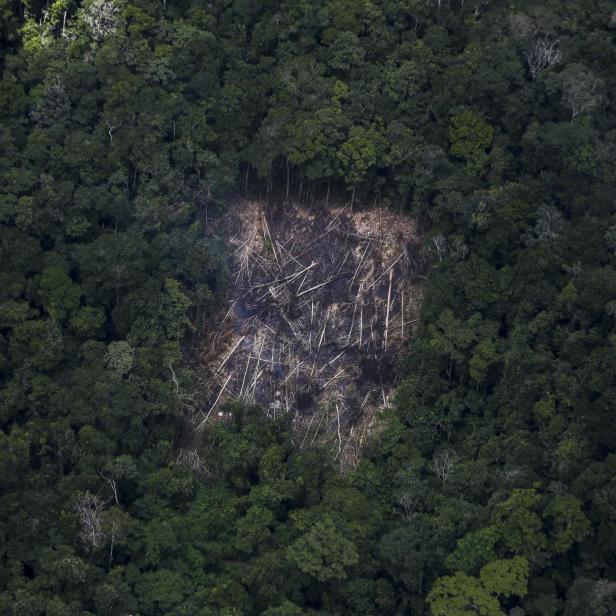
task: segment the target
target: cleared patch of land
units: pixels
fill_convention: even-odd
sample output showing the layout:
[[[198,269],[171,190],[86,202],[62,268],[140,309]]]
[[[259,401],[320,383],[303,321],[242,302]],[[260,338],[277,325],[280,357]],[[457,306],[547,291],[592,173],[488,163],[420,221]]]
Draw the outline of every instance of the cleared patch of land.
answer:
[[[269,416],[292,411],[297,447],[322,439],[331,439],[333,456],[353,466],[378,409],[388,406],[396,379],[395,362],[416,321],[422,288],[416,274],[421,266],[414,220],[386,209],[353,209],[349,207],[311,208],[288,205],[267,209],[259,202],[244,200],[232,206],[222,225],[231,252],[228,305],[204,343],[200,359],[203,404],[194,421],[199,432],[212,422],[226,419],[221,407],[225,401],[238,400],[262,406]]]

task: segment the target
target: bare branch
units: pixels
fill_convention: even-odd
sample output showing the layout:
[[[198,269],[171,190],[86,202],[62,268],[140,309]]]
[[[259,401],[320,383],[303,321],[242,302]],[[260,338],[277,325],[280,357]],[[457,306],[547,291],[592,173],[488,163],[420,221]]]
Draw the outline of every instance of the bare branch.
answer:
[[[453,469],[455,456],[452,450],[441,450],[435,454],[435,455],[430,466],[434,473],[441,482],[444,487]]]
[[[80,534],[80,538],[86,547],[91,550],[95,550],[99,548],[104,544],[105,536],[102,526],[101,514],[102,514],[104,503],[100,497],[87,492],[79,496],[75,508],[81,527]]]
[[[558,47],[558,40],[554,41],[546,34],[540,34],[530,42],[530,46],[525,55],[531,80],[534,80],[543,70],[557,65],[561,59],[561,53]]]

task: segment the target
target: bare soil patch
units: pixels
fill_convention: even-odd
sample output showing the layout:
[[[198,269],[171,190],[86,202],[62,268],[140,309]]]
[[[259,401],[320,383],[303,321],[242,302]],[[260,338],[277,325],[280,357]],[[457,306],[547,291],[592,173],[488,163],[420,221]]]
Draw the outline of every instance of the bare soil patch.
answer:
[[[349,207],[311,208],[290,204],[266,209],[260,202],[245,200],[232,206],[222,223],[231,254],[228,305],[204,343],[200,359],[203,406],[194,419],[199,432],[211,422],[224,420],[223,402],[237,400],[260,405],[269,416],[292,411],[296,445],[331,440],[333,456],[344,465],[354,465],[377,412],[388,405],[396,380],[395,362],[416,321],[423,287],[416,275],[421,267],[415,221],[386,209],[353,209]]]

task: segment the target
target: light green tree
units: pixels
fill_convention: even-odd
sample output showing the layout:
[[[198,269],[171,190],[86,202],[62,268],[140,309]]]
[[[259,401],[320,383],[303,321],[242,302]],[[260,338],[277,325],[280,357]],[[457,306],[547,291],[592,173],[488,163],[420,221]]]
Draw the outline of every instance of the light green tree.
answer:
[[[552,521],[551,535],[551,546],[556,553],[564,553],[575,543],[580,541],[589,534],[591,527],[590,521],[582,511],[580,501],[575,497],[571,495],[560,495],[551,499],[543,514],[544,518]]]
[[[478,113],[468,110],[452,115],[449,137],[451,145],[450,150],[451,154],[464,160],[472,170],[479,171],[484,168],[488,160],[486,152],[489,148],[492,142],[494,130]]]
[[[513,552],[529,558],[536,557],[547,548],[547,539],[542,530],[542,521],[538,511],[541,498],[534,487],[526,489],[515,489],[507,500],[497,506],[492,518],[492,522],[499,532],[505,545]]]
[[[286,549],[288,557],[303,572],[322,582],[333,579],[343,579],[347,577],[346,568],[359,563],[359,556],[355,545],[344,536],[336,526],[330,515],[325,515],[319,520],[309,526],[301,537]]]
[[[349,186],[353,186],[353,199],[354,197],[356,184],[363,181],[366,177],[368,170],[376,164],[381,147],[382,137],[375,129],[359,126],[353,126],[350,130],[347,140],[343,143],[337,153],[340,174]]]
[[[430,605],[433,616],[501,616],[505,614],[501,607],[499,599],[506,599],[512,596],[525,596],[527,592],[527,582],[529,570],[528,561],[521,557],[515,557],[510,560],[500,560],[494,561],[483,567],[478,578],[459,573],[438,579],[427,598]]]
[[[129,373],[133,366],[134,360],[134,349],[127,341],[116,341],[109,344],[106,356],[105,358],[107,366],[119,376],[123,376]]]
[[[477,568],[495,559],[496,555],[494,549],[496,543],[499,537],[498,531],[494,527],[490,526],[479,530],[469,533],[459,540],[456,549],[447,557],[446,562],[447,566],[454,571],[459,571],[469,574],[473,573]]]

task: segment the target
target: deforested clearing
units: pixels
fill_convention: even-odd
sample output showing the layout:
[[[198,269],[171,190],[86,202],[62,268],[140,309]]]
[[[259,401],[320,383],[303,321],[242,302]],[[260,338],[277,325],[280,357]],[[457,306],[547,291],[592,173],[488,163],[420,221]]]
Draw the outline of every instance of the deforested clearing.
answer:
[[[224,402],[236,400],[261,406],[268,416],[293,412],[294,440],[297,447],[316,442],[331,442],[332,456],[344,466],[354,466],[379,409],[389,406],[396,379],[395,360],[416,323],[422,292],[421,275],[422,265],[414,220],[385,208],[362,209],[346,207],[313,208],[287,204],[269,208],[257,201],[243,200],[232,206],[221,224],[229,251],[230,276],[227,303],[216,327],[203,342],[200,358],[200,409],[193,419],[196,429],[202,432],[210,423],[225,419]]]

